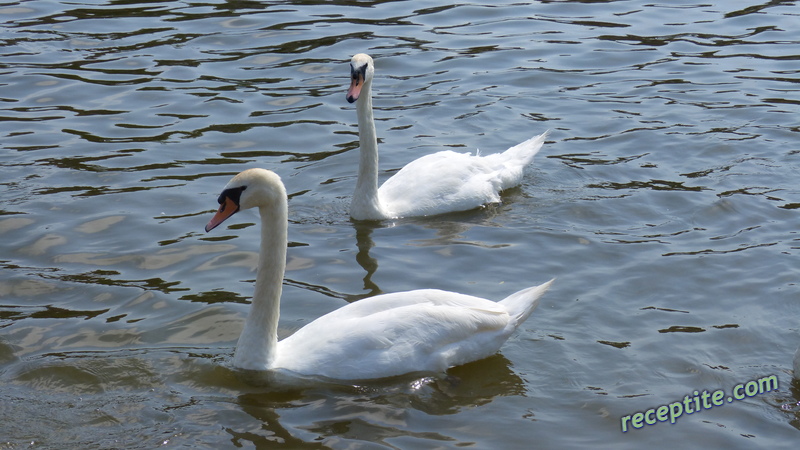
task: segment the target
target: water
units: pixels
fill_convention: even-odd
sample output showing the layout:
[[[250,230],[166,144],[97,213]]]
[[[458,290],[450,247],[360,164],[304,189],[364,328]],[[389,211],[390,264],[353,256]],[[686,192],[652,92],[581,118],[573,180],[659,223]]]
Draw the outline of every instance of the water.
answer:
[[[19,2],[0,5],[0,136],[0,264],[0,446],[7,448],[271,448],[280,442],[292,448],[495,448],[564,448],[613,444],[618,448],[671,447],[677,444],[778,447],[797,439],[800,413],[779,408],[800,398],[800,385],[791,382],[791,358],[799,343],[798,255],[800,59],[796,2],[644,2],[635,0],[464,3],[425,2]],[[280,173],[290,194],[290,243],[280,329],[282,337],[328,311],[372,294],[432,286],[498,300],[511,292],[558,277],[537,311],[494,357],[450,370],[451,379],[404,378],[363,385],[284,391],[246,384],[228,365],[252,291],[258,234],[256,215],[248,212],[208,235],[202,229],[216,207],[216,196],[232,174],[257,165]],[[442,149],[493,153],[551,128],[551,136],[520,187],[507,192],[501,205],[439,217],[364,224],[349,221],[346,210],[356,177],[357,141],[355,109],[345,101],[349,57],[362,50],[376,58],[375,102],[383,178],[418,156]],[[725,389],[776,374],[780,389],[622,433],[621,418],[681,400],[696,391]]]

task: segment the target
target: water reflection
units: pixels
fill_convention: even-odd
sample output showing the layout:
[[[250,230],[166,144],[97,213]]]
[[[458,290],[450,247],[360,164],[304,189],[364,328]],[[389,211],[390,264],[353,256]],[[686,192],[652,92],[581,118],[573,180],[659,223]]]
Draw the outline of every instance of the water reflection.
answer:
[[[501,248],[510,245],[504,243],[494,244],[475,239],[466,239],[465,237],[473,227],[499,227],[492,219],[508,209],[514,203],[515,197],[522,195],[519,187],[503,192],[503,203],[486,205],[476,209],[428,217],[379,221],[350,221],[356,233],[356,247],[358,251],[355,257],[357,263],[366,273],[363,279],[365,293],[346,297],[349,301],[353,301],[385,292],[372,280],[379,267],[379,258],[370,255],[370,250],[379,245],[372,236],[377,232],[396,227],[418,227],[435,232],[435,237],[422,239],[409,237],[405,245],[424,247],[440,247],[442,252],[447,252],[451,245],[472,245],[484,248]],[[407,290],[418,288],[420,286],[410,286]],[[412,233],[416,236],[420,233]]]
[[[368,292],[358,297],[363,298],[381,294],[382,292],[378,286],[372,281],[372,277],[378,268],[378,260],[369,255],[369,251],[375,246],[375,242],[371,238],[375,226],[368,222],[356,221],[353,224],[356,231],[356,246],[358,250],[356,257],[356,262],[365,270],[366,274],[363,279],[364,284],[363,288]]]
[[[7,388],[0,398],[5,405],[16,404],[18,414],[36,416],[36,410],[46,403],[70,409],[72,416],[86,418],[82,426],[63,416],[53,416],[51,424],[59,428],[69,424],[75,434],[92,434],[88,427],[112,425],[128,428],[135,425],[153,427],[152,419],[180,424],[188,428],[212,426],[223,429],[238,442],[259,445],[280,442],[314,447],[318,444],[336,447],[370,442],[390,445],[391,439],[401,436],[411,436],[445,442],[461,442],[461,437],[451,431],[425,432],[414,431],[421,419],[456,414],[463,410],[486,404],[501,396],[525,395],[524,381],[513,372],[507,359],[497,355],[450,370],[447,377],[400,378],[357,385],[317,386],[306,389],[276,389],[243,385],[234,372],[227,368],[220,354],[200,348],[184,349],[144,349],[108,352],[56,352],[6,364],[0,374],[0,379]],[[30,431],[45,444],[56,437],[37,426],[35,420]],[[230,407],[235,405],[236,409],[250,416],[252,420],[242,420]],[[24,408],[19,406],[22,396],[26,399]],[[145,413],[149,408],[155,415]],[[137,394],[148,390],[148,395]]]
[[[164,2],[23,2],[0,7],[0,51],[3,89],[0,95],[0,248],[0,406],[5,440],[19,446],[147,447],[176,446],[218,448],[287,442],[294,446],[492,447],[500,436],[522,449],[535,441],[551,447],[595,446],[618,428],[617,418],[704,386],[725,388],[771,371],[783,375],[796,348],[797,238],[797,48],[795,2],[662,2],[574,0],[530,3],[344,2],[307,1],[194,3]],[[247,225],[224,237],[198,234],[222,180],[250,165],[276,169],[293,193],[293,246],[285,292],[308,297],[311,303],[290,304],[280,334],[343,303],[382,292],[448,284],[484,288],[477,276],[496,282],[541,271],[560,275],[559,294],[537,316],[536,327],[552,338],[524,347],[536,332],[522,329],[503,351],[517,368],[460,377],[461,384],[423,378],[379,387],[320,388],[279,393],[245,384],[226,365],[246,313],[256,256]],[[495,148],[498,139],[517,142],[545,124],[560,136],[537,166],[536,180],[495,209],[373,226],[350,223],[345,209],[354,184],[356,135],[341,94],[347,58],[360,50],[373,52],[384,73],[376,111],[380,138],[391,145],[382,156],[387,167],[399,167],[435,147]],[[780,446],[796,438],[797,412],[780,413],[755,400],[623,437],[638,448],[667,441],[677,431],[697,445],[738,446],[742,436],[756,436],[763,445]],[[677,318],[639,311],[647,306],[684,313]],[[799,398],[796,381],[787,395]]]
[[[300,435],[306,443],[317,441],[334,448],[371,442],[391,446],[391,439],[403,436],[413,436],[421,439],[448,442],[460,442],[459,436],[448,436],[448,432],[414,432],[417,422],[427,416],[439,416],[457,414],[464,409],[486,404],[501,396],[524,395],[525,389],[523,380],[513,372],[507,359],[498,354],[488,358],[449,370],[447,377],[426,377],[418,378],[407,376],[355,385],[321,385],[300,391],[296,394],[284,391],[272,391],[244,394],[237,400],[244,410],[264,424],[268,433],[249,434],[242,430],[229,431],[240,439],[256,443],[271,436]],[[286,426],[293,427],[292,433],[287,433]]]

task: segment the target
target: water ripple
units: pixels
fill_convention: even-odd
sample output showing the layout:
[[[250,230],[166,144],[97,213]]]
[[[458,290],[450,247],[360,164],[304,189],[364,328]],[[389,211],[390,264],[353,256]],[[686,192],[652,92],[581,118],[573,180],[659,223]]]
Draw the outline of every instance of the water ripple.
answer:
[[[772,372],[787,380],[796,341],[798,171],[797,108],[800,103],[796,4],[792,1],[722,2],[567,1],[467,3],[378,0],[353,2],[299,1],[189,3],[175,2],[25,2],[0,6],[0,149],[0,269],[0,377],[7,388],[0,400],[0,416],[20,418],[7,423],[9,445],[104,447],[171,444],[198,447],[286,444],[297,446],[492,446],[499,432],[508,448],[527,448],[533,439],[559,447],[595,446],[612,432],[640,447],[672,438],[675,430],[693,442],[741,447],[741,437],[757,434],[761,445],[783,445],[796,435],[797,420],[778,410],[797,389],[726,407],[725,415],[709,410],[673,425],[619,433],[619,417],[680,398],[699,387],[726,389]],[[541,279],[559,278],[533,318],[493,358],[449,372],[461,382],[416,377],[378,385],[282,392],[242,384],[227,364],[251,295],[259,234],[256,217],[244,212],[221,234],[202,233],[229,176],[254,165],[278,171],[290,193],[290,248],[280,332],[282,337],[321,314],[369,295],[430,286],[496,298]],[[375,56],[374,108],[381,148],[381,180],[413,159],[440,149],[493,153],[551,128],[551,136],[520,187],[505,193],[502,204],[442,217],[393,221],[373,226],[352,223],[346,214],[356,175],[358,140],[354,107],[345,101],[351,55],[365,50]]]

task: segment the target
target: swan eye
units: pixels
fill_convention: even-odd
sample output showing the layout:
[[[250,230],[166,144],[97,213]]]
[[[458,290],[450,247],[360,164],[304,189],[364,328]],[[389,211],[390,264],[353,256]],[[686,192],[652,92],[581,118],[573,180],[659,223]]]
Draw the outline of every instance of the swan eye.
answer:
[[[238,208],[240,201],[241,194],[246,188],[246,186],[242,186],[240,187],[227,189],[222,192],[218,198],[218,202],[221,206],[227,198],[231,199]]]
[[[367,63],[357,68],[351,67],[351,76],[354,82],[357,86],[361,82],[366,79]]]

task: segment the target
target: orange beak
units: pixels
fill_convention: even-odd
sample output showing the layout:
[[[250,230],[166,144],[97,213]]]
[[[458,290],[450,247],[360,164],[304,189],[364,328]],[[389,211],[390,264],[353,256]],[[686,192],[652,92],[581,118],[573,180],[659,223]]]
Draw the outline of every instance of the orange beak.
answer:
[[[228,197],[224,197],[224,202],[220,204],[220,206],[217,212],[205,227],[205,231],[209,232],[227,219],[239,210],[239,207],[233,200]]]
[[[346,95],[346,98],[349,103],[352,103],[358,100],[360,93],[364,83],[364,78],[363,73],[359,71],[360,72],[354,72],[351,83]]]

